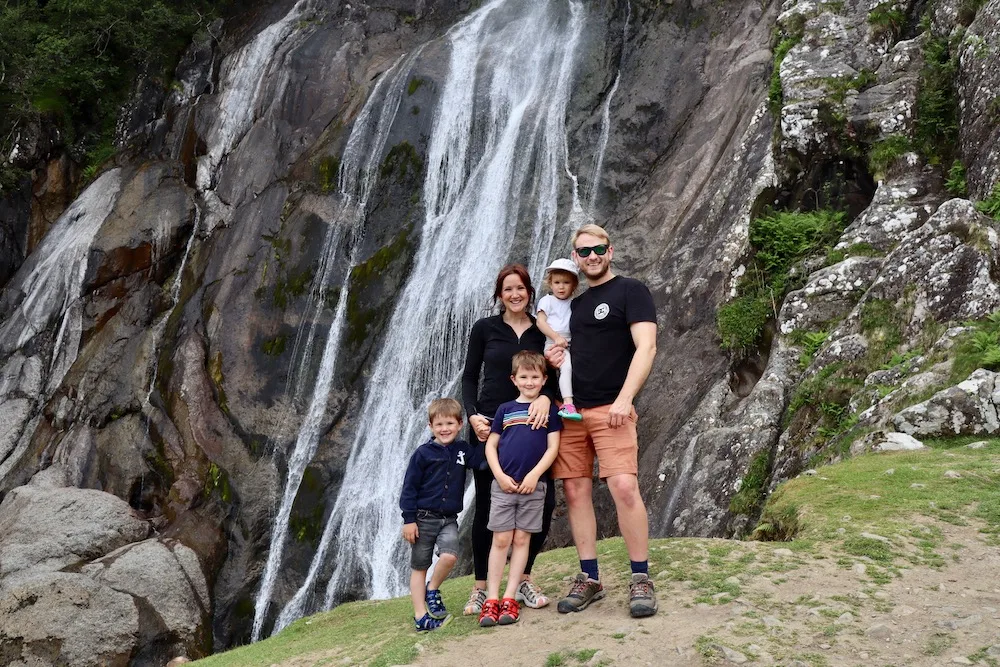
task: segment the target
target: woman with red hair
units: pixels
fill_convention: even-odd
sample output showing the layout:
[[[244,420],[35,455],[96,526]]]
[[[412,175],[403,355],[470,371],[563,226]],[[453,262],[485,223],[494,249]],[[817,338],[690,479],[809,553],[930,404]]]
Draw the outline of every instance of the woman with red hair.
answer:
[[[543,353],[546,339],[537,326],[530,310],[536,294],[527,270],[522,264],[510,264],[501,269],[495,282],[494,303],[500,303],[500,313],[477,320],[472,328],[463,377],[463,400],[470,428],[469,441],[484,443],[490,434],[490,423],[500,404],[517,399],[518,391],[511,379],[511,364],[514,354],[523,350]],[[486,597],[486,582],[492,534],[487,527],[490,510],[490,486],[493,481],[493,473],[488,469],[474,471],[476,495],[472,534],[475,584],[463,613],[478,616]],[[547,484],[542,531],[532,535],[527,565],[516,595],[518,602],[533,608],[544,607],[550,601],[531,579],[532,565],[546,538],[555,504],[555,485]],[[531,404],[529,415],[535,427],[544,426],[552,400],[559,393],[555,381],[555,372],[550,372],[544,393]]]

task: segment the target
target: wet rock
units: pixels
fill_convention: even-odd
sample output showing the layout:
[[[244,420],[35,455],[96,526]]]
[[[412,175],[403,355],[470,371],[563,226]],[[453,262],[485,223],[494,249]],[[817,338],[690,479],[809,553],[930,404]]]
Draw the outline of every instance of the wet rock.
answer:
[[[991,434],[1000,430],[997,403],[1000,399],[996,386],[997,374],[983,369],[978,369],[964,381],[953,387],[943,390],[924,402],[902,410],[893,419],[896,429],[909,434],[933,437],[953,435],[973,435],[983,433]]]

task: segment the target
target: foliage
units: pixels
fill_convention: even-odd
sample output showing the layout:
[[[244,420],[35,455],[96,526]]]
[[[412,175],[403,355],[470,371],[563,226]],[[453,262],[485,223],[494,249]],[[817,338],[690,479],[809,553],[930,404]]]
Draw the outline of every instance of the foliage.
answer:
[[[340,162],[336,156],[325,156],[318,161],[317,166],[317,179],[320,190],[324,193],[330,193],[337,189],[338,185]]]
[[[779,116],[783,103],[783,91],[780,76],[780,66],[790,50],[800,42],[804,32],[800,29],[789,34],[780,40],[774,50],[774,57],[768,96],[770,110],[775,117]]]
[[[811,364],[812,360],[816,353],[829,336],[828,331],[806,331],[797,329],[792,332],[791,337],[793,342],[804,349],[799,358],[799,364],[802,369],[806,368]]]
[[[228,503],[232,501],[233,497],[232,488],[226,471],[222,469],[214,463],[211,463],[206,473],[204,489],[204,495],[207,497],[211,496],[213,492],[218,491],[220,499],[224,502]]]
[[[116,118],[137,74],[147,72],[168,78],[180,54],[198,29],[203,29],[228,0],[47,0],[8,0],[0,9],[0,104],[6,110],[0,118],[0,149],[6,156],[16,140],[17,130],[39,117],[56,123],[74,158],[95,168],[109,155],[106,146],[113,132]]]
[[[952,166],[949,170],[945,185],[946,190],[952,195],[956,197],[967,197],[968,191],[965,167],[960,160],[955,160]]]
[[[782,488],[778,488],[768,501],[764,509],[760,520],[750,535],[750,539],[762,541],[791,541],[802,529],[799,507],[795,502],[780,502]]]
[[[988,197],[984,200],[976,204],[976,209],[1000,222],[1000,181],[994,187]]]
[[[286,346],[287,336],[282,334],[267,340],[262,344],[262,349],[265,355],[270,356],[280,356],[285,350]]]
[[[880,257],[885,254],[866,242],[859,242],[842,249],[833,249],[828,251],[825,263],[828,266],[836,264],[849,257]]]
[[[413,77],[409,81],[407,89],[407,95],[411,96],[417,92],[417,90],[427,82],[423,79],[418,77]]]
[[[732,497],[729,508],[734,514],[749,515],[755,511],[764,499],[767,481],[770,473],[771,462],[770,457],[770,449],[764,449],[754,456],[749,465],[746,473],[743,477],[740,490]]]
[[[423,168],[423,162],[413,145],[404,140],[390,149],[386,155],[380,169],[380,176],[385,179],[394,175],[401,181],[412,171],[413,177],[417,178]]]
[[[913,145],[910,139],[903,135],[891,135],[874,144],[870,149],[868,161],[870,170],[877,181],[884,178],[889,168],[902,156],[913,149]]]
[[[852,77],[838,76],[825,78],[825,86],[829,91],[831,99],[839,103],[843,103],[847,96],[848,92],[853,91],[860,92],[874,83],[877,78],[875,72],[870,69],[864,68],[859,72],[857,76]]]
[[[887,37],[890,41],[894,41],[901,33],[906,21],[906,12],[893,1],[880,3],[868,13],[868,21],[873,29],[873,38]]]
[[[956,383],[966,379],[973,371],[979,368],[996,371],[1000,371],[1000,310],[979,321],[965,323],[971,330],[964,333],[957,339],[955,349],[955,356],[952,367],[951,382]]]
[[[918,93],[916,102],[915,141],[918,150],[931,164],[946,164],[953,158],[958,143],[958,106],[955,82],[958,66],[958,50],[948,38],[929,35],[923,47],[924,64],[920,72]],[[961,36],[958,30],[954,38],[960,42]]]
[[[822,251],[835,241],[844,228],[844,214],[829,210],[820,210],[809,212],[771,212],[750,221],[749,240],[755,254],[747,271],[737,286],[739,297],[719,308],[717,320],[723,348],[747,353],[759,343],[768,320],[777,314],[777,309],[789,285],[789,271],[794,263],[808,256]]]

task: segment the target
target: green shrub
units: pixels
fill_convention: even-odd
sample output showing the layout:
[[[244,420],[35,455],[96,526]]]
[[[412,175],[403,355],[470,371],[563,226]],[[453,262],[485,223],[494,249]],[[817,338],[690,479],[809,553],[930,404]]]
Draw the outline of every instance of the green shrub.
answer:
[[[952,160],[958,143],[958,106],[955,82],[958,65],[958,48],[953,48],[949,38],[929,36],[923,47],[924,64],[920,72],[914,133],[918,151],[932,164],[946,164]],[[956,33],[956,39],[960,42],[961,36]]]
[[[956,160],[948,172],[948,176],[945,183],[946,190],[952,195],[956,197],[966,197],[968,193],[966,174],[964,166],[960,160]]]
[[[749,240],[755,256],[737,286],[738,298],[720,307],[717,318],[723,348],[746,354],[758,345],[768,321],[777,315],[777,310],[789,286],[788,274],[793,264],[806,257],[823,251],[838,238],[844,227],[844,217],[842,213],[826,210],[809,212],[772,212],[756,218],[750,223]]]
[[[987,199],[976,203],[976,209],[1000,222],[1000,181],[994,187]]]
[[[775,117],[779,116],[783,103],[783,91],[780,76],[780,66],[789,51],[801,41],[803,36],[803,30],[799,28],[780,40],[774,50],[773,66],[770,81],[768,97],[770,110]]]
[[[799,330],[794,330],[791,335],[792,341],[804,349],[799,358],[799,364],[802,369],[807,369],[816,353],[829,336],[828,331],[822,331],[814,332]]]
[[[717,316],[717,322],[723,348],[745,354],[753,350],[757,345],[772,314],[772,307],[769,299],[759,293],[740,297],[720,307]]]
[[[764,498],[771,465],[770,449],[764,449],[754,456],[749,465],[746,473],[743,477],[740,490],[732,497],[729,508],[734,514],[749,515],[755,511]]]
[[[882,37],[887,37],[893,42],[901,33],[906,21],[906,12],[893,2],[883,2],[870,11],[868,15],[868,22],[873,28],[873,35],[876,39]]]
[[[961,335],[957,341],[955,356],[952,367],[951,382],[956,383],[965,379],[975,370],[979,368],[996,371],[1000,371],[1000,310],[982,320],[966,323],[972,330]]]
[[[869,154],[869,168],[876,180],[880,180],[884,178],[888,169],[902,156],[913,149],[913,144],[908,137],[901,135],[891,135],[872,145]]]

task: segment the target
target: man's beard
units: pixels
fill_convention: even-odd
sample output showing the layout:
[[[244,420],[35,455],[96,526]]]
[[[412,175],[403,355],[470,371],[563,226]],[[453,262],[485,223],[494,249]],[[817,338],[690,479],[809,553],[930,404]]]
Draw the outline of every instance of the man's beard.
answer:
[[[588,279],[595,280],[602,278],[610,271],[610,262],[606,263],[601,264],[600,272],[596,274],[589,273],[587,268],[584,268],[583,272],[587,277]]]

